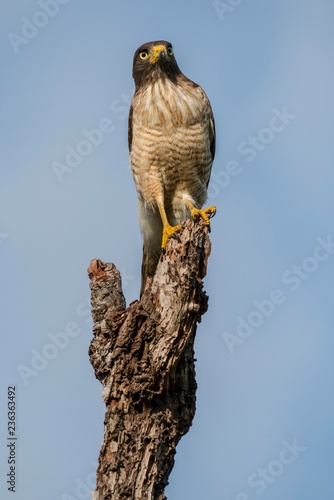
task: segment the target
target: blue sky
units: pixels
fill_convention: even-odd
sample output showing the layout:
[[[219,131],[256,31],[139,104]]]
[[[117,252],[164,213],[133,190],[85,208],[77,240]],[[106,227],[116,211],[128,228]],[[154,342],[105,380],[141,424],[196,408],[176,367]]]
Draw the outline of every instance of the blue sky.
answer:
[[[144,41],[164,38],[172,42],[179,65],[186,75],[203,86],[212,103],[217,127],[217,154],[208,196],[219,212],[212,221],[212,250],[205,287],[210,297],[210,307],[198,329],[196,342],[197,410],[192,428],[178,445],[175,465],[166,492],[168,500],[282,500],[312,500],[332,496],[333,442],[333,321],[332,307],[334,259],[333,195],[334,179],[332,154],[334,103],[333,24],[334,6],[329,0],[309,1],[171,1],[163,5],[152,1],[96,2],[72,0],[16,0],[2,5],[0,50],[3,69],[0,85],[2,150],[0,195],[1,337],[1,467],[0,498],[14,498],[7,490],[7,387],[15,384],[17,395],[17,500],[64,500],[89,498],[102,439],[104,411],[100,384],[96,381],[87,353],[91,337],[87,267],[92,257],[114,262],[122,273],[127,303],[137,298],[140,284],[141,240],[137,219],[137,201],[127,153],[127,113],[134,86],[131,75],[133,51]]]

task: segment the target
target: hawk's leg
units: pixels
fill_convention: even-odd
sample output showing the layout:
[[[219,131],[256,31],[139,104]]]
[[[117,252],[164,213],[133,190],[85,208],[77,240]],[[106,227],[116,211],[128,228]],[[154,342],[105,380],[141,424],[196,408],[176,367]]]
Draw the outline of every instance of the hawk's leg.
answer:
[[[200,216],[204,221],[206,225],[210,225],[210,218],[214,216],[216,212],[216,207],[214,206],[210,206],[204,209],[199,209],[195,208],[193,204],[188,200],[185,200],[185,202],[189,208],[190,210],[191,216],[193,219],[198,216]]]
[[[163,225],[162,241],[161,246],[164,250],[168,241],[174,234],[174,233],[179,232],[183,229],[181,225],[171,226],[168,221],[164,206],[162,202],[158,202],[158,207],[162,221]]]

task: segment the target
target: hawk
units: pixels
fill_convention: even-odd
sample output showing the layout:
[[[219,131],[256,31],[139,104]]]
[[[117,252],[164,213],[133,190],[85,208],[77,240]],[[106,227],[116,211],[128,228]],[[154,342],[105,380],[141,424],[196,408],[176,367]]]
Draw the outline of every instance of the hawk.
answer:
[[[171,43],[162,40],[144,43],[135,51],[133,63],[133,76],[135,83],[135,92],[130,106],[128,136],[131,167],[138,195],[139,205],[139,221],[143,239],[143,250],[141,296],[144,290],[147,278],[154,274],[161,252],[170,237],[182,229],[180,223],[189,216],[194,217],[200,216],[206,224],[210,225],[210,218],[216,211],[215,207],[201,209],[207,198],[207,191],[215,150],[215,127],[213,114],[210,103],[203,89],[183,74],[177,64]]]

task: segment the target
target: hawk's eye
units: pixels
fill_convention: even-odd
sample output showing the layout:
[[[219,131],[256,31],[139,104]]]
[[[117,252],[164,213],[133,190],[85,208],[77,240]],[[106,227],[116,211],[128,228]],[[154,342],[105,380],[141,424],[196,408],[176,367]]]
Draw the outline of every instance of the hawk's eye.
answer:
[[[167,54],[170,56],[174,55],[173,54],[173,50],[171,46],[168,46],[167,49]]]
[[[146,50],[144,50],[140,52],[139,55],[139,56],[141,60],[145,60],[148,59],[149,55],[148,51]]]

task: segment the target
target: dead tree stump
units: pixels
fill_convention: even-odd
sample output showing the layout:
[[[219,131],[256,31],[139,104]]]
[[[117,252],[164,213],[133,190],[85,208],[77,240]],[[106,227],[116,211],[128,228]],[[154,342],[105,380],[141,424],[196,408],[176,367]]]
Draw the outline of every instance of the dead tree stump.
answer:
[[[188,220],[183,225],[184,229],[178,239],[172,238],[160,260],[154,278],[150,278],[140,301],[133,301],[127,309],[122,289],[120,273],[112,263],[104,263],[96,259],[91,261],[89,269],[94,336],[90,345],[89,354],[97,379],[103,384],[103,399],[106,405],[103,442],[99,458],[96,489],[92,496],[92,500],[165,500],[164,490],[174,463],[175,448],[180,439],[190,428],[195,412],[196,392],[194,342],[197,324],[208,308],[208,298],[203,289],[203,279],[206,274],[207,262],[210,251],[209,228],[200,220],[195,222]]]

